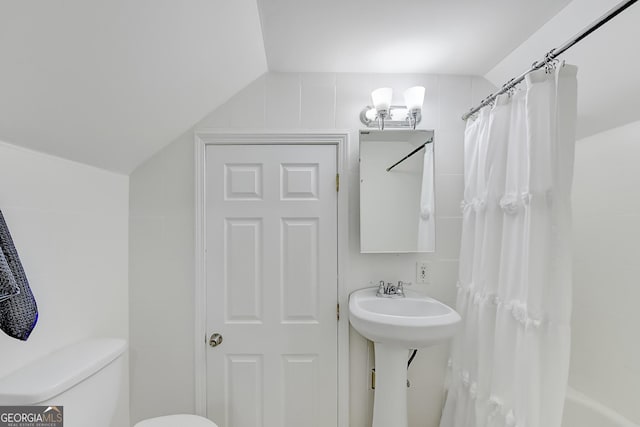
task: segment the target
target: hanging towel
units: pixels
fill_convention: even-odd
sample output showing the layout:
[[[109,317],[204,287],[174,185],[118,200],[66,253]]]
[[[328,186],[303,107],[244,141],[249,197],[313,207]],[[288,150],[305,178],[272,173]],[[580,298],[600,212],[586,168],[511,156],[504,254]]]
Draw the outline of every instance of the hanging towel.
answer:
[[[420,209],[418,217],[418,236],[417,247],[418,252],[430,252],[434,251],[435,245],[435,225],[433,208],[434,206],[434,167],[433,144],[429,144],[424,147],[424,154],[422,176],[421,184]]]
[[[26,341],[37,323],[38,315],[36,302],[30,288],[24,271],[7,226],[0,210],[0,253],[0,273],[2,277],[0,285],[5,290],[14,286],[14,295],[0,301],[0,329],[10,336],[14,338]],[[8,277],[13,275],[13,281]],[[5,285],[5,276],[7,277]]]
[[[0,302],[13,297],[19,294],[19,289],[16,282],[15,278],[11,269],[2,250],[0,250]]]

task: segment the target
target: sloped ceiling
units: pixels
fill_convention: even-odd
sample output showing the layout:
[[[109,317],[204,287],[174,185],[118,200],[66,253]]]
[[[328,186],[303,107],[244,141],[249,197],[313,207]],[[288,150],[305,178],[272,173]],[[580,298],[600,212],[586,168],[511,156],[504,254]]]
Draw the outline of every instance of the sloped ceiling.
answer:
[[[452,73],[483,75],[499,86],[614,5],[619,0],[544,0],[516,2],[509,0],[394,0],[231,0],[0,0],[0,140],[126,174],[184,132],[265,71]],[[579,135],[583,136],[640,118],[640,56],[634,54],[640,33],[640,6],[635,6],[569,52],[565,58],[580,66]]]
[[[0,140],[114,171],[128,173],[144,160],[185,131],[196,122],[266,70],[266,61],[256,0],[134,0],[71,0],[27,1],[0,0]]]
[[[571,1],[569,0],[543,0],[514,2],[510,0],[458,0],[454,1],[432,0],[324,0],[320,1],[300,0],[258,0],[269,69],[273,71],[430,73],[441,73],[483,75]]]
[[[578,66],[578,113],[577,136],[581,138],[640,119],[640,51],[638,45],[640,38],[640,4],[635,4],[580,42],[564,54],[562,58],[568,62]],[[546,52],[570,39],[621,1],[619,0],[575,0],[486,74],[486,78],[499,87],[510,78],[523,72],[535,60],[541,59]]]

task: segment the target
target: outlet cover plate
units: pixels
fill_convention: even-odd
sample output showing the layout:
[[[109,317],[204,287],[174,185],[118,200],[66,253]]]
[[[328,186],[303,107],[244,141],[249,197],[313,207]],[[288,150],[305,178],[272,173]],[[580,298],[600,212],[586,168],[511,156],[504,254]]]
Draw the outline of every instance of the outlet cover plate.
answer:
[[[424,261],[418,261],[416,264],[416,284],[429,284],[431,277],[431,263]]]

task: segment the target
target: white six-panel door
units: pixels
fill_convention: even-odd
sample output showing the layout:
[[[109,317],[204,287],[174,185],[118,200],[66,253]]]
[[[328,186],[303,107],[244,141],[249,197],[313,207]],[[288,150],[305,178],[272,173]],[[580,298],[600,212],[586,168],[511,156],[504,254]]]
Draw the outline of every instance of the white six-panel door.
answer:
[[[205,219],[206,239],[207,326],[209,334],[218,333],[223,337],[222,344],[207,349],[207,415],[221,427],[329,427],[337,424],[337,226],[336,145],[209,145],[206,149],[206,210]]]

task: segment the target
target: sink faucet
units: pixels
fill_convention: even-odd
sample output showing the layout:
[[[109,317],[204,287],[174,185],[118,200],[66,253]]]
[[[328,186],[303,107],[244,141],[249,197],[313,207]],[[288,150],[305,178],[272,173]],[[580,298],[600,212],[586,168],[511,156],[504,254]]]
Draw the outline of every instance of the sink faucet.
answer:
[[[397,286],[389,282],[385,284],[384,280],[379,282],[378,290],[375,296],[382,297],[390,298],[399,297],[405,297],[404,289],[404,285],[410,285],[410,283],[406,283],[399,280]]]

